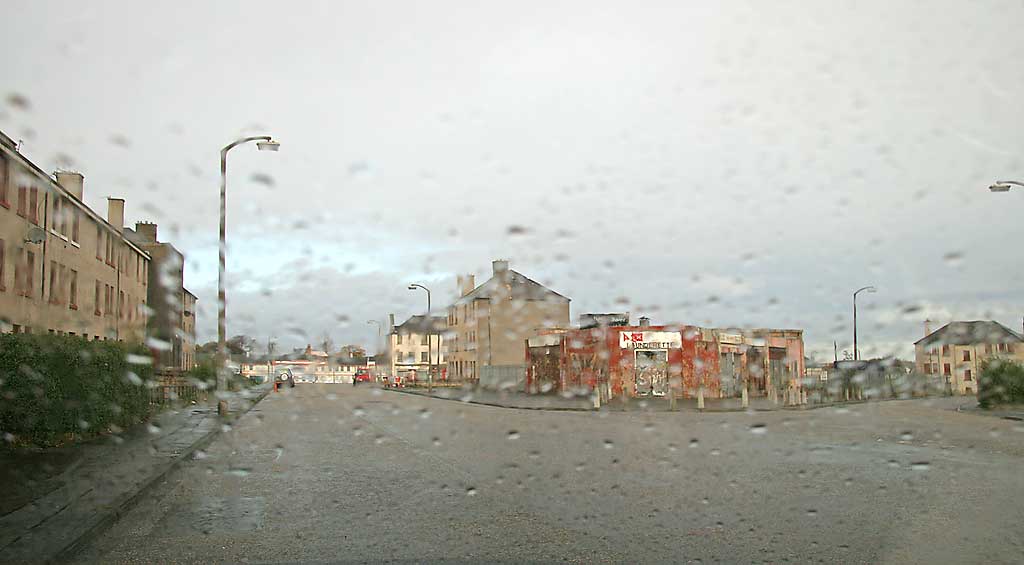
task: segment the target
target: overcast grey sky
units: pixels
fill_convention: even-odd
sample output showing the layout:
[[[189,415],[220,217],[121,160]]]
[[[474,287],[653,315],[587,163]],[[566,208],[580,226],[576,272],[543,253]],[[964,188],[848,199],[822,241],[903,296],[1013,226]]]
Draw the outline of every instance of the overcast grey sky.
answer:
[[[991,195],[985,188],[993,179],[1024,178],[1024,33],[1024,3],[1013,2],[361,2],[38,2],[8,10],[0,45],[6,55],[0,94],[25,96],[31,107],[0,106],[0,129],[24,143],[24,153],[46,170],[68,165],[84,172],[86,202],[103,212],[108,194],[127,198],[127,221],[150,220],[187,256],[186,285],[200,296],[200,340],[215,336],[218,150],[238,135],[269,132],[283,143],[278,155],[236,148],[229,164],[230,330],[301,346],[328,330],[336,343],[371,342],[377,331],[364,320],[421,313],[425,297],[404,289],[413,280],[433,287],[435,307],[452,298],[456,272],[487,274],[495,257],[573,299],[572,314],[622,309],[663,321],[716,325],[803,327],[808,348],[830,359],[833,339],[849,349],[851,290],[872,283],[880,290],[862,300],[862,353],[908,353],[927,316],[935,320],[993,318],[1020,330],[1024,192]]]

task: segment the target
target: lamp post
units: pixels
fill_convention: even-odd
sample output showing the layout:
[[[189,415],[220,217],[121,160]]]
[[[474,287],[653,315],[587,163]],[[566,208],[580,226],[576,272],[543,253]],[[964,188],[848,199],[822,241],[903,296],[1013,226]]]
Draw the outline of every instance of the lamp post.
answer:
[[[408,285],[408,290],[415,291],[417,288],[426,291],[427,297],[427,312],[426,314],[428,346],[428,392],[432,392],[433,366],[433,362],[431,345],[432,341],[432,325],[431,312],[431,293],[429,289],[423,285],[416,283]]]
[[[382,341],[382,325],[380,321],[376,320],[367,320],[365,324],[375,324],[377,327],[378,338],[377,342],[375,346],[376,351],[374,356],[379,358]],[[375,358],[375,376],[374,374],[375,382],[379,380],[380,370],[376,364],[377,360]]]
[[[226,292],[225,288],[226,254],[226,195],[227,173],[227,153],[236,146],[255,141],[259,151],[278,151],[280,145],[269,136],[253,136],[238,139],[222,148],[220,154],[221,175],[220,194],[219,253],[218,288],[218,335],[217,358],[217,390],[219,394],[218,407],[218,414],[227,415],[228,411],[228,402],[223,396],[227,389],[227,382],[226,319]]]
[[[867,286],[856,290],[853,294],[853,338],[854,360],[859,360],[858,338],[857,331],[857,306],[856,304],[857,296],[860,292],[865,291],[869,293],[874,293],[878,290],[872,286]]]

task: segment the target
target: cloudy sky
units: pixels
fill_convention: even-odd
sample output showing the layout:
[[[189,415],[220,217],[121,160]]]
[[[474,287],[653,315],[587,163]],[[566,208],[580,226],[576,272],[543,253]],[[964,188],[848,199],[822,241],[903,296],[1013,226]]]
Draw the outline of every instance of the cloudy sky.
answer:
[[[879,293],[861,296],[861,341],[863,354],[908,353],[925,320],[994,319],[1020,330],[1024,191],[993,195],[985,189],[994,179],[1024,179],[1024,33],[1024,3],[1008,2],[359,2],[36,2],[20,3],[0,35],[5,61],[0,84],[0,129],[23,142],[23,152],[47,171],[63,165],[84,172],[86,203],[104,211],[106,195],[127,198],[126,221],[157,221],[161,236],[187,254],[186,285],[200,296],[200,340],[215,338],[218,151],[239,135],[270,133],[283,144],[277,155],[242,146],[232,152],[229,167],[229,330],[298,347],[328,332],[336,343],[373,343],[377,330],[366,320],[422,313],[425,297],[404,287],[411,281],[432,287],[435,308],[454,297],[456,273],[489,274],[492,258],[509,258],[514,268],[572,298],[572,313],[625,310],[664,322],[805,328],[808,349],[830,359],[833,340],[850,349],[852,290],[873,283]]]

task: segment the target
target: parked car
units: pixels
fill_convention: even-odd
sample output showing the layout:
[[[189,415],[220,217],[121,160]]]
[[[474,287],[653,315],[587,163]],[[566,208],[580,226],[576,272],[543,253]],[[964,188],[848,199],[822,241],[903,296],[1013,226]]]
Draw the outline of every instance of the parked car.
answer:
[[[275,379],[278,387],[282,387],[286,386],[291,387],[295,387],[295,380],[293,375],[290,370],[286,370],[278,373]]]
[[[353,383],[372,382],[373,380],[372,376],[367,369],[359,369],[356,373],[353,378]]]

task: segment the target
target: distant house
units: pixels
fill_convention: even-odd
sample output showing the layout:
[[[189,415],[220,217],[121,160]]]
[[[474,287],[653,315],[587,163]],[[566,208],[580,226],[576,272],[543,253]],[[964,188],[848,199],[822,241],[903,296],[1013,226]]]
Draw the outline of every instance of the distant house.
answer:
[[[459,297],[448,309],[448,326],[449,344],[448,373],[450,379],[458,381],[479,381],[484,366],[523,371],[526,365],[526,339],[546,328],[565,328],[569,326],[569,313],[570,299],[509,268],[509,261],[497,260],[492,263],[493,276],[479,286],[474,286],[474,275],[458,277]]]
[[[447,345],[444,335],[446,331],[445,317],[416,315],[411,317],[401,324],[394,327],[389,335],[390,374],[405,379],[428,380],[428,372],[432,366],[435,380],[441,380],[446,374],[442,372],[447,360]]]
[[[978,376],[982,362],[988,359],[998,357],[1024,361],[1024,337],[996,321],[953,321],[915,342],[915,367],[918,372],[929,375],[942,375],[956,394],[976,394]]]

